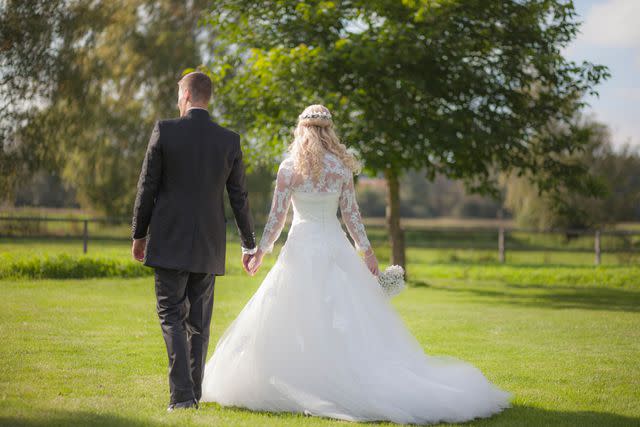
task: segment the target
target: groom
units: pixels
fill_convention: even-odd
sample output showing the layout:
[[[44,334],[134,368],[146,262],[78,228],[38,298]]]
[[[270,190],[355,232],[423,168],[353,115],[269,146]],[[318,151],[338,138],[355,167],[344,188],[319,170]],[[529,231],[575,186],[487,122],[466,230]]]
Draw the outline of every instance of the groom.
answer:
[[[132,225],[132,253],[134,258],[155,269],[155,291],[157,299],[157,310],[169,358],[169,378],[170,398],[169,411],[180,408],[198,407],[209,339],[213,303],[215,276],[225,273],[226,223],[223,204],[224,191],[226,187],[242,242],[242,262],[245,272],[256,249],[253,221],[250,214],[239,135],[213,122],[207,110],[212,90],[211,80],[205,73],[193,72],[184,76],[178,83],[178,106],[181,118],[158,121],[154,126],[143,163],[137,189]]]

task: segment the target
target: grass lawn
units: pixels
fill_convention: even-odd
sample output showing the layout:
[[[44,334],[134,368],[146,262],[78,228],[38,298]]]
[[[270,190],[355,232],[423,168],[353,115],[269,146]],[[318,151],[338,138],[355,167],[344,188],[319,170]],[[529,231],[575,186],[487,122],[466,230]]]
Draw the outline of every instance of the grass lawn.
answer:
[[[476,364],[495,384],[515,394],[514,407],[492,418],[468,423],[472,425],[542,426],[547,425],[595,426],[640,425],[640,284],[636,281],[638,267],[602,266],[594,276],[592,266],[540,265],[532,257],[507,266],[471,263],[476,253],[439,252],[431,249],[410,248],[408,255],[412,263],[412,286],[391,301],[429,354],[454,356]],[[0,312],[0,371],[0,424],[21,426],[76,425],[330,426],[351,423],[286,414],[257,413],[205,403],[200,410],[167,414],[168,388],[166,374],[167,358],[156,314],[152,277],[132,279],[33,280],[21,279],[0,281],[3,308]],[[234,266],[230,274],[217,280],[210,354],[220,336],[260,284],[266,268],[255,279],[243,275]],[[0,250],[20,256],[70,252],[62,244],[0,242]],[[100,246],[100,253],[124,259],[129,256],[122,242]]]

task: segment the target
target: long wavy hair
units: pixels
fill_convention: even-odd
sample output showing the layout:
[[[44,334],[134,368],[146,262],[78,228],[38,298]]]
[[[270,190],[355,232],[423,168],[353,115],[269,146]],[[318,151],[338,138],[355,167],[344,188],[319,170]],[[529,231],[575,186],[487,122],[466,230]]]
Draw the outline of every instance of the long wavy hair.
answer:
[[[329,152],[337,156],[355,175],[361,171],[361,164],[340,140],[336,134],[330,112],[324,105],[313,104],[309,106],[299,115],[297,125],[293,132],[294,138],[288,150],[293,160],[294,168],[304,176],[309,177],[316,183],[319,179],[323,165],[324,153]]]

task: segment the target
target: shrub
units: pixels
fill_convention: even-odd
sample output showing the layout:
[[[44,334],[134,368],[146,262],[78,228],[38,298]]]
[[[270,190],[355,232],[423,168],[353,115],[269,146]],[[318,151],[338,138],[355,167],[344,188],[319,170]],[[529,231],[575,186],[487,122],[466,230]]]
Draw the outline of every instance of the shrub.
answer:
[[[50,256],[16,257],[9,254],[1,254],[0,259],[0,279],[23,278],[42,279],[46,278],[57,279],[105,277],[139,277],[150,275],[153,270],[132,260],[126,260],[106,257],[76,256],[64,254]]]

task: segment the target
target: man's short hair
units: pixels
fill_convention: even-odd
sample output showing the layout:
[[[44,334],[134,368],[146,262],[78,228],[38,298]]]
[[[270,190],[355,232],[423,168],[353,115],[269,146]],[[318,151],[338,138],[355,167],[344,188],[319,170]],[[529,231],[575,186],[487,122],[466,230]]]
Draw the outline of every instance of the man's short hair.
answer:
[[[193,71],[183,76],[180,82],[184,89],[189,89],[193,102],[204,103],[208,103],[212,94],[212,83],[210,78],[205,73],[197,71]]]

